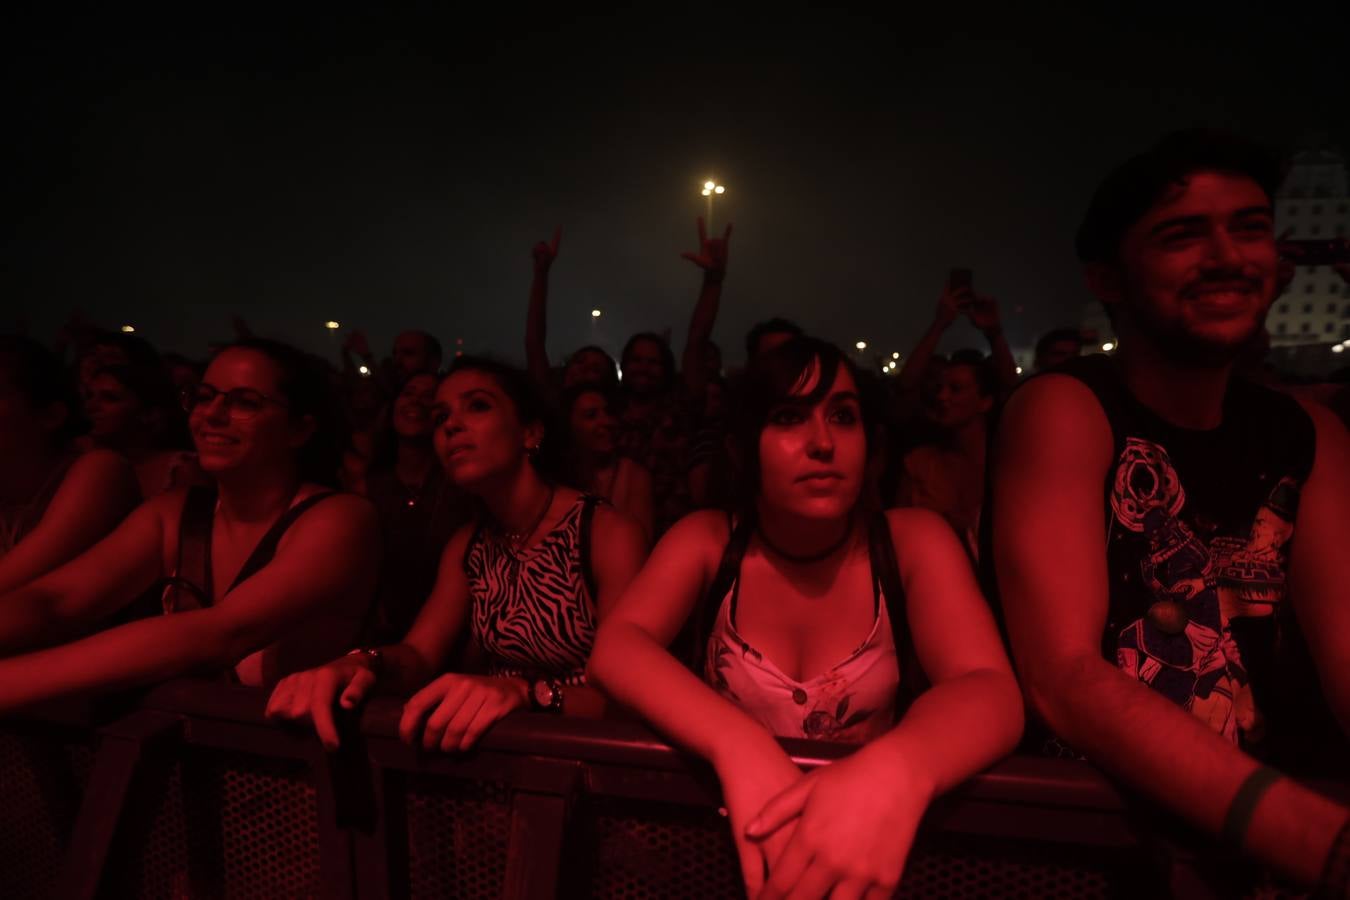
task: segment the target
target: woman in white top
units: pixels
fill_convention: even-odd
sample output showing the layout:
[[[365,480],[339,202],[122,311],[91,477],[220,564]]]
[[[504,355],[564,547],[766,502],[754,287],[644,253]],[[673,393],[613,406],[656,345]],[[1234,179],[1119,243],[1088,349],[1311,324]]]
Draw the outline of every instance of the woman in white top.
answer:
[[[958,538],[940,517],[917,508],[866,515],[860,508],[873,421],[853,368],[836,347],[799,337],[751,362],[732,421],[742,501],[735,520],[710,510],[689,515],[664,537],[600,630],[588,668],[593,681],[675,740],[709,760],[720,778],[749,896],[890,896],[898,884],[917,824],[932,797],[960,783],[1015,748],[1024,722],[1021,697],[993,621]],[[775,739],[775,735],[868,742],[848,758],[803,777]],[[707,639],[702,681],[665,650],[702,599]],[[932,685],[904,710],[903,697],[920,689],[914,661]]]

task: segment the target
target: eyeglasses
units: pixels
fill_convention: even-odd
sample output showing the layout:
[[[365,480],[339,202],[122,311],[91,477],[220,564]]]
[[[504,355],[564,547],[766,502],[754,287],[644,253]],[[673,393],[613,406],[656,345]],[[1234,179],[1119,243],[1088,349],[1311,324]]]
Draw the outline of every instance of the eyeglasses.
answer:
[[[208,406],[219,396],[224,398],[225,409],[232,419],[239,420],[254,419],[269,403],[285,408],[289,405],[285,402],[248,388],[237,388],[226,391],[221,391],[211,385],[203,383],[183,390],[180,395],[181,407],[190,414],[197,405]]]

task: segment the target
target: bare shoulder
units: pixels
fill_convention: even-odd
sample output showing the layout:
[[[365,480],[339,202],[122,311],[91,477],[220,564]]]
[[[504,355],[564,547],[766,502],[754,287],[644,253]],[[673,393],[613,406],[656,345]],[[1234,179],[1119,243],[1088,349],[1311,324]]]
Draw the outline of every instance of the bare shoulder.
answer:
[[[645,542],[643,529],[634,518],[621,510],[607,503],[598,503],[595,507],[592,525],[595,542],[603,546],[605,541],[632,538]]]
[[[1105,424],[1105,415],[1093,391],[1082,381],[1069,375],[1057,374],[1046,374],[1035,377],[1013,392],[1004,409],[1003,420],[1046,417],[1088,419],[1095,417]]]
[[[366,498],[350,493],[338,492],[324,498],[299,515],[292,529],[297,535],[322,533],[337,536],[341,535],[359,539],[377,540],[379,532],[378,516],[374,507]],[[311,496],[319,491],[306,491]]]
[[[685,516],[676,522],[661,538],[654,553],[667,554],[678,553],[691,563],[703,566],[716,565],[730,537],[730,526],[727,514],[719,510],[699,510]]]
[[[953,549],[962,552],[960,541],[950,524],[939,514],[927,509],[918,507],[902,507],[886,510],[885,515],[890,529],[892,541],[900,560],[921,558],[934,552],[945,553]]]
[[[121,455],[107,449],[92,449],[83,453],[72,462],[62,482],[62,489],[72,488],[83,494],[88,491],[104,492],[134,487],[139,492],[134,466]]]
[[[1319,400],[1305,393],[1293,395],[1313,423],[1319,445],[1325,441],[1338,443],[1346,441],[1347,431],[1345,423],[1328,407]]]

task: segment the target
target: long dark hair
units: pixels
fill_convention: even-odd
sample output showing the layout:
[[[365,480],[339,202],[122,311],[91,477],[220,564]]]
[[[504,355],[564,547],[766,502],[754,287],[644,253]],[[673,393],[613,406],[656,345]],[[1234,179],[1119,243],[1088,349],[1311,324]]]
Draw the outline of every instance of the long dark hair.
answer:
[[[526,371],[490,357],[466,355],[456,357],[441,379],[441,383],[456,373],[470,371],[482,373],[493,379],[512,404],[522,425],[538,424],[542,426],[544,434],[538,449],[530,455],[530,460],[537,472],[545,481],[556,483],[561,480],[564,469],[562,462],[563,429],[559,426],[557,416]]]
[[[107,376],[116,381],[135,397],[142,408],[157,415],[157,429],[151,437],[155,450],[184,450],[191,446],[185,415],[166,368],[157,360],[152,366],[139,361],[130,364],[105,366],[95,371],[92,377]]]
[[[799,336],[753,358],[733,392],[729,427],[731,482],[735,487],[731,500],[734,509],[742,518],[756,515],[756,499],[760,489],[761,476],[759,454],[760,437],[773,410],[784,403],[810,408],[825,398],[833,387],[841,371],[848,371],[857,387],[869,459],[874,451],[873,432],[880,419],[878,402],[873,382],[863,378],[845,354],[832,344],[815,338]],[[806,395],[793,392],[813,365],[818,366],[819,377],[813,389]]]
[[[338,474],[343,453],[350,439],[339,398],[331,383],[327,362],[282,342],[261,338],[246,338],[227,345],[224,349],[246,349],[262,354],[276,365],[281,374],[277,388],[287,403],[289,414],[294,420],[309,415],[314,421],[314,432],[298,452],[297,471],[303,480],[334,488],[339,486]]]

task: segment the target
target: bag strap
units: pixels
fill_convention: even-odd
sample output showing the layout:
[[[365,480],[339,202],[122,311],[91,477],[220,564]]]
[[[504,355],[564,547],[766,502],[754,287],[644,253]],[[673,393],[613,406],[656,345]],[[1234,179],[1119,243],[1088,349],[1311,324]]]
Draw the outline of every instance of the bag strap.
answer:
[[[907,601],[896,558],[893,539],[888,520],[884,512],[877,512],[872,516],[869,529],[869,556],[874,577],[879,583],[885,599],[897,656],[899,679],[895,708],[897,722],[914,700],[927,686],[927,678],[915,652],[907,615]]]
[[[212,605],[212,575],[210,550],[217,494],[213,487],[198,485],[188,489],[180,516],[178,535],[178,545],[173,576],[165,580],[166,588],[163,598],[164,612],[173,612],[176,605],[173,599],[173,592],[180,589],[191,595],[203,609]]]
[[[248,578],[266,566],[273,558],[280,541],[286,532],[300,516],[321,501],[336,494],[336,491],[320,491],[295,504],[285,511],[262,537],[226,592],[227,594]]]

